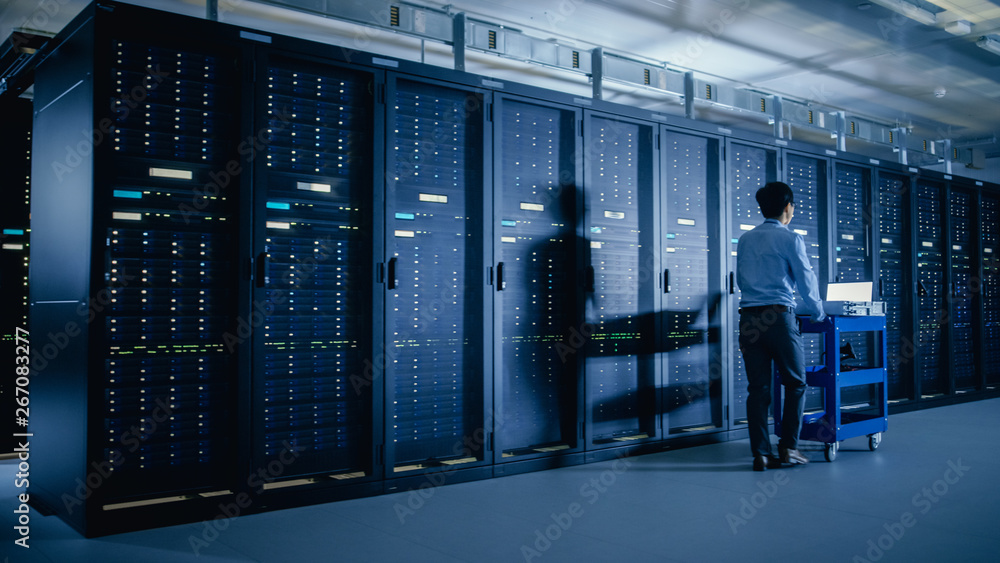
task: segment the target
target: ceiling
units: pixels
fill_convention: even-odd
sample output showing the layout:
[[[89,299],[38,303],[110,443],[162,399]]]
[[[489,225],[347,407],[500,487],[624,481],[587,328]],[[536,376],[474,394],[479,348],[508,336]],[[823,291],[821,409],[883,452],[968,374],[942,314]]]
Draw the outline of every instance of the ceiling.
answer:
[[[1000,158],[1000,144],[993,139],[1000,135],[1000,57],[975,45],[980,36],[1000,33],[1000,0],[908,0],[937,15],[937,25],[926,25],[871,2],[859,0],[530,0],[413,0],[412,4],[441,8],[508,25],[538,38],[551,38],[585,48],[602,45],[609,52],[639,57],[751,88],[908,127],[913,134],[932,139],[951,139],[956,146],[981,149],[988,158]],[[362,37],[337,22],[264,6],[249,0],[220,0],[220,20],[335,43]],[[82,0],[0,0],[0,32],[5,38],[13,28],[25,27],[56,32],[89,2]],[[610,88],[607,99],[647,106],[677,105],[677,99],[656,100],[655,94],[637,89]],[[413,43],[389,34],[366,36],[363,49],[399,56],[400,49],[414,51]],[[137,0],[132,3],[203,17],[204,0]],[[529,82],[564,80],[546,70],[521,66],[518,70]],[[418,55],[438,64],[447,64],[445,46],[429,46]],[[946,24],[958,19],[972,24],[969,34],[955,36],[944,29]],[[388,0],[341,0],[348,4],[370,6],[373,12],[388,9]],[[309,0],[314,5],[336,7],[337,0]],[[585,79],[566,86],[587,92]],[[498,70],[513,63],[492,57]]]

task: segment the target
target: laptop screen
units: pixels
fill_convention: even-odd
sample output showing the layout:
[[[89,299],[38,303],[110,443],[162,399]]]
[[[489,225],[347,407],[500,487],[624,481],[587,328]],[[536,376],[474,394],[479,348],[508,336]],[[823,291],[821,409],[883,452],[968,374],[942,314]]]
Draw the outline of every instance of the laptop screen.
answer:
[[[853,301],[868,302],[872,301],[872,282],[853,282],[849,283],[828,283],[826,301]]]

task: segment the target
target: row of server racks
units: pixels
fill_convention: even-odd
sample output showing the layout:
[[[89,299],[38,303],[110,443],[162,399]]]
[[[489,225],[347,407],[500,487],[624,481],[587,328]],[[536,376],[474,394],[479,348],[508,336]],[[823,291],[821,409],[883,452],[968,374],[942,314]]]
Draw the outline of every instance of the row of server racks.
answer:
[[[30,301],[33,499],[90,536],[219,516],[221,507],[238,503],[242,513],[582,463],[664,447],[740,437],[746,422],[746,383],[736,339],[739,290],[734,283],[736,240],[762,221],[753,193],[766,181],[786,180],[796,192],[795,230],[803,235],[821,281],[873,281],[889,312],[889,398],[902,405],[931,406],[929,398],[992,397],[1000,380],[1000,303],[996,260],[999,195],[994,186],[608,103],[111,2],[89,6],[50,47],[36,73],[32,148]],[[808,361],[820,363],[821,343],[809,340]],[[859,336],[855,348],[870,358],[876,347]],[[860,388],[851,398],[863,409],[872,391]]]

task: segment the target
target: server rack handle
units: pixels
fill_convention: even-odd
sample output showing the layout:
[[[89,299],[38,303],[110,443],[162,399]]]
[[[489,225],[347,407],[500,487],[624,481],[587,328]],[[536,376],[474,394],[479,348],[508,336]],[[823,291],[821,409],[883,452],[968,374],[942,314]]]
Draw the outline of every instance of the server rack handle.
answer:
[[[926,297],[928,294],[927,290],[922,281],[918,281],[917,284],[917,293],[919,297]]]
[[[731,271],[729,274],[729,292],[731,295],[735,293],[735,276],[734,272]]]
[[[883,279],[880,278],[878,281],[878,289],[880,301],[884,296],[884,288]]]
[[[505,289],[506,285],[506,282],[504,274],[504,262],[499,262],[497,266],[496,274],[497,284],[497,291],[501,291]]]
[[[670,293],[670,274],[669,269],[665,269],[664,272],[663,285],[664,283],[664,293]]]
[[[258,255],[257,262],[256,283],[257,287],[261,288],[265,287],[268,280],[267,278],[269,269],[269,262],[270,258],[268,252],[265,250]]]
[[[587,266],[585,269],[585,290],[588,292],[595,292],[595,270],[593,266]]]
[[[393,290],[397,288],[396,274],[396,270],[397,258],[393,257],[388,261],[387,272],[387,277],[386,282],[388,290]]]

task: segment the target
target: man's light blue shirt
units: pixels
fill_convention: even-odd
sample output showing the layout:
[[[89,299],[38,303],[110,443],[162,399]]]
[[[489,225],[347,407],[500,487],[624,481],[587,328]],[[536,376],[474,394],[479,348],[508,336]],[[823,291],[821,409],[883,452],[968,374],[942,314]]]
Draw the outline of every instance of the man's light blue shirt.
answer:
[[[796,311],[799,314],[809,314],[816,322],[825,317],[820,299],[817,277],[810,264],[803,238],[775,219],[769,218],[763,223],[740,237],[737,248],[737,282],[742,293],[740,307],[783,305],[794,309],[796,305],[792,290],[798,288],[805,310]]]

